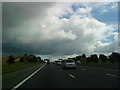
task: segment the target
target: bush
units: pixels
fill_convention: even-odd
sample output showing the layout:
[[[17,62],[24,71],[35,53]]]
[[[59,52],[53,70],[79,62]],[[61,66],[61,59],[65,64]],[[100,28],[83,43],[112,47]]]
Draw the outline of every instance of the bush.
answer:
[[[91,62],[91,58],[89,57],[87,57],[87,59],[86,63],[90,63]]]
[[[94,55],[91,55],[91,59],[94,63],[98,63],[99,62],[99,58],[98,57],[95,53]]]
[[[118,53],[113,52],[109,57],[109,60],[111,63],[120,62],[120,54]]]
[[[106,63],[108,60],[107,56],[103,55],[105,54],[100,54],[99,56],[100,60],[104,63]]]
[[[82,58],[86,58],[86,55],[84,54],[82,54]]]
[[[14,64],[15,60],[15,59],[11,54],[8,58],[7,63],[10,64]]]
[[[37,57],[37,59],[39,62],[43,62],[42,61],[41,57]]]
[[[37,56],[31,55],[29,55],[28,58],[28,62],[37,62],[38,61],[36,57]]]
[[[24,58],[23,57],[19,59],[20,62],[24,62]]]

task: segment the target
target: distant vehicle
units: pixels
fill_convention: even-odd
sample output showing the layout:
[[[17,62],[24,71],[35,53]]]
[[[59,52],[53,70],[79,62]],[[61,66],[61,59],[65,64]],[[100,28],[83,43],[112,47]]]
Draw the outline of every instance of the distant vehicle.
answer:
[[[61,65],[63,63],[60,61],[56,61],[56,65]]]
[[[65,60],[65,61],[63,65],[63,68],[71,68],[75,69],[76,65],[74,60],[72,59],[69,59]]]
[[[50,64],[50,61],[47,61],[47,64]]]
[[[66,62],[64,61],[66,60],[62,60],[62,63]]]
[[[56,63],[52,61],[51,63],[54,64]]]
[[[81,61],[76,61],[77,64],[81,64]]]
[[[48,64],[50,64],[50,60],[48,59],[44,59],[44,61]]]

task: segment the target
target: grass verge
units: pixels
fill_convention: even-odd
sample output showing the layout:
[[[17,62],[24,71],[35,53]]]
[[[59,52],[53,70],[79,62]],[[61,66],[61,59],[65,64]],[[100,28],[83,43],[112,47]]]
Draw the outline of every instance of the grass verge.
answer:
[[[42,63],[43,62],[38,62],[40,63],[36,62],[32,63],[28,62],[24,62],[20,63],[21,62],[15,62],[14,64],[10,64],[4,63],[2,65],[2,74],[4,74],[17,71],[23,69],[31,67]]]

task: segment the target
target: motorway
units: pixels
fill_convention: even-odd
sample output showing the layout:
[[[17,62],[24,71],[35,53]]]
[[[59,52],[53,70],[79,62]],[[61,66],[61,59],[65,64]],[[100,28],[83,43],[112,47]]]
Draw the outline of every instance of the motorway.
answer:
[[[56,64],[47,64],[42,68],[35,74],[26,81],[16,89],[27,88],[119,88],[119,70],[105,69],[101,68],[94,68],[78,65],[77,65],[75,70],[73,69],[62,69],[61,66],[57,66]]]

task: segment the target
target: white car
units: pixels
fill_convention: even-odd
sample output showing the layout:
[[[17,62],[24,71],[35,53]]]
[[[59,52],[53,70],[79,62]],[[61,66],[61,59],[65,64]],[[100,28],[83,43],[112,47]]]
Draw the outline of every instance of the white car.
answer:
[[[56,61],[56,65],[61,65],[63,63],[60,61]]]
[[[81,64],[81,61],[78,61],[75,63],[80,64]]]
[[[64,68],[71,68],[75,69],[76,65],[74,60],[72,59],[68,59],[66,60],[65,61],[63,67]]]

